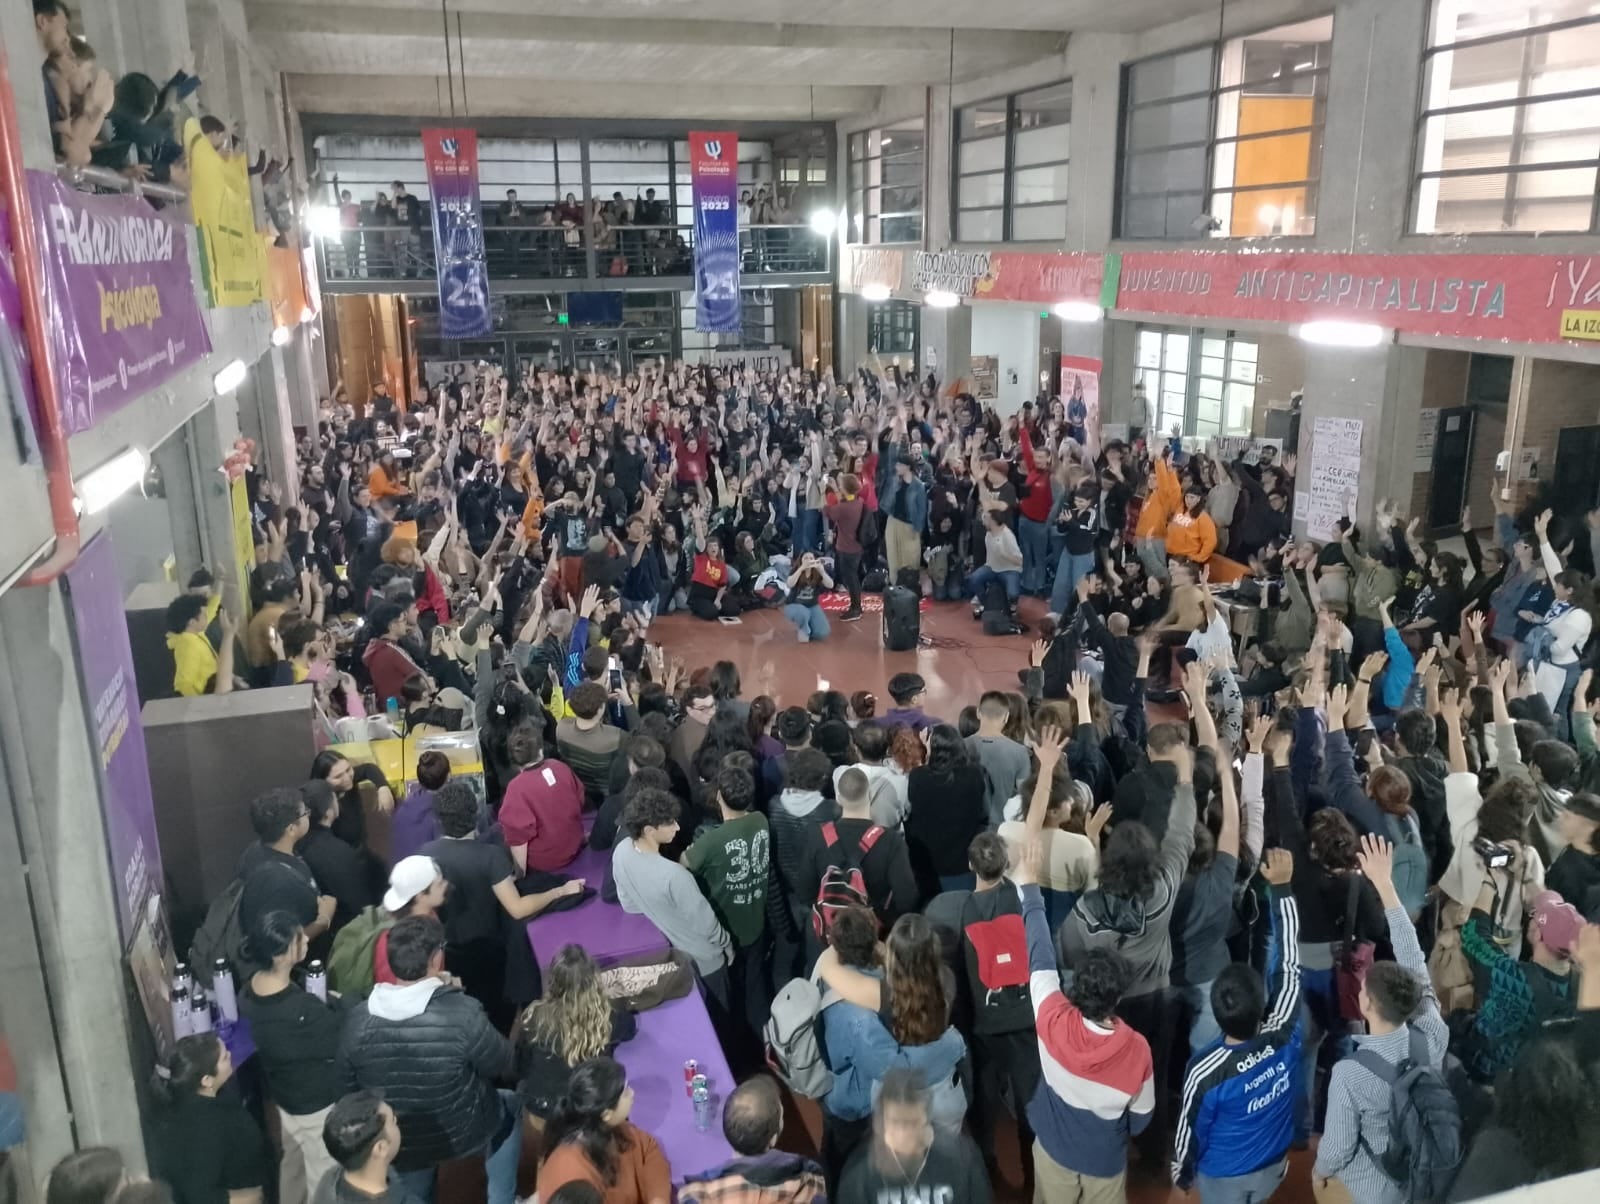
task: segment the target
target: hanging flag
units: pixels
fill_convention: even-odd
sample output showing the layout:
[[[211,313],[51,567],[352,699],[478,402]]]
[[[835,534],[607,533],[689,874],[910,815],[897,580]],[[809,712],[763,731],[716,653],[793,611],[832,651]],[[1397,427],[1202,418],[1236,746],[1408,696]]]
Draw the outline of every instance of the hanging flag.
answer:
[[[696,330],[704,332],[738,333],[741,328],[737,138],[733,132],[690,132],[688,136],[695,217]]]
[[[429,182],[439,294],[441,338],[458,339],[488,335],[492,329],[479,188],[476,132],[471,129],[431,129],[421,130]]]

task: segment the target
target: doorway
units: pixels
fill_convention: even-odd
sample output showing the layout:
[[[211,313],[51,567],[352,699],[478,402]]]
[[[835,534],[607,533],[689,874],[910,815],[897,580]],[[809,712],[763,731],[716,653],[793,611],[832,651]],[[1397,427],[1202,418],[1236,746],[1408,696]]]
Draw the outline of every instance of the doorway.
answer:
[[[1470,473],[1476,412],[1470,405],[1442,410],[1439,415],[1432,467],[1429,501],[1428,526],[1433,531],[1458,528],[1463,506],[1467,500],[1468,480]]]
[[[1596,465],[1600,463],[1600,426],[1564,428],[1558,432],[1555,464],[1551,484],[1550,506],[1561,514],[1586,512],[1595,507],[1600,496],[1600,475],[1596,471]]]

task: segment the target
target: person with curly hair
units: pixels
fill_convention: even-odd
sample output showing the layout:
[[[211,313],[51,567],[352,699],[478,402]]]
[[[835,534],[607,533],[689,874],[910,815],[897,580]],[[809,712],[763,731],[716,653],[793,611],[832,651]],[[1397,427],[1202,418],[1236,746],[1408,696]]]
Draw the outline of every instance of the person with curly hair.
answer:
[[[635,1037],[638,1025],[632,1012],[606,994],[600,978],[600,967],[580,945],[565,945],[551,962],[544,977],[544,995],[522,1013],[513,1031],[519,1095],[529,1115],[541,1126],[554,1116],[576,1066],[592,1058],[611,1055],[620,1044]]]

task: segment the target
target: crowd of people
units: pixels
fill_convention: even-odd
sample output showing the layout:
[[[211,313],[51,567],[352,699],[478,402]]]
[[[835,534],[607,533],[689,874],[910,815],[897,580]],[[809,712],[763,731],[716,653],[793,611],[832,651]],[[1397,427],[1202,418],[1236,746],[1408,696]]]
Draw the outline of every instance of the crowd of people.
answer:
[[[236,917],[218,951],[237,968],[281,1156],[229,1089],[230,1053],[214,1033],[183,1038],[166,1068],[153,1167],[181,1204],[277,1187],[279,1202],[429,1199],[441,1164],[481,1158],[492,1204],[510,1204],[531,1146],[540,1199],[638,1204],[683,1200],[987,1201],[1016,1161],[1037,1201],[1123,1201],[1131,1180],[1167,1181],[1211,1204],[1266,1200],[1295,1172],[1326,1202],[1458,1201],[1595,1167],[1600,1017],[1600,783],[1586,562],[1600,517],[1514,510],[1496,493],[1495,543],[1462,561],[1389,513],[1322,546],[1289,538],[1294,456],[1216,462],[1173,439],[1089,448],[1056,397],[1007,416],[900,373],[759,372],[660,362],[631,371],[476,368],[403,408],[382,387],[356,411],[340,389],[302,441],[298,496],[251,474],[257,540],[251,621],[238,631],[203,572],[168,616],[179,693],[311,682],[323,733],[472,731],[484,769],[481,792],[430,751],[404,788],[328,749],[302,786],[256,797],[237,887],[211,908]],[[835,638],[822,603],[848,622],[889,582],[1007,616],[1024,592],[1049,600],[1017,652],[1017,689],[983,691],[939,717],[917,672],[860,680],[791,697],[747,692],[735,662],[685,666],[656,620],[678,609],[705,621],[779,607],[799,642]],[[686,1167],[629,1116],[633,1091],[615,1054],[636,1029],[581,946],[534,966],[524,922],[598,893],[652,922],[693,970],[741,1081],[722,1104],[730,1164]],[[56,1173],[51,1204],[122,1199],[108,1151],[90,1151]],[[795,1096],[821,1110],[820,1149],[784,1148]],[[585,846],[611,854],[603,883],[566,874]],[[387,850],[369,839],[365,795],[391,817]],[[326,1002],[304,982],[310,958],[328,965]]]

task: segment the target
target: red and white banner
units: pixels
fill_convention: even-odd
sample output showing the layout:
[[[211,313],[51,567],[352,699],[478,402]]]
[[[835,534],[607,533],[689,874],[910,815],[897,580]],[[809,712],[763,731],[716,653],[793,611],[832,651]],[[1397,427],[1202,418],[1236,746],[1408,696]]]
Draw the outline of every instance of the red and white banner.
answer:
[[[1049,305],[1061,302],[1085,302],[1109,307],[1113,299],[1102,295],[1107,258],[1100,254],[1079,253],[1035,254],[1000,252],[992,255],[989,274],[978,281],[973,294],[976,299],[1021,301]]]
[[[1185,316],[1213,321],[1232,319],[1284,323],[1331,319],[1372,323],[1401,333],[1524,343],[1552,343],[1570,339],[1600,339],[1600,256],[1444,255],[1353,255],[1290,251],[1184,252],[1124,252],[1115,308],[1130,312]]]

